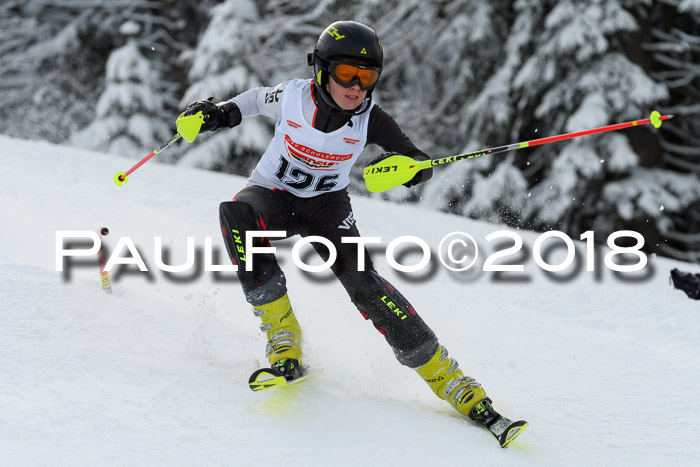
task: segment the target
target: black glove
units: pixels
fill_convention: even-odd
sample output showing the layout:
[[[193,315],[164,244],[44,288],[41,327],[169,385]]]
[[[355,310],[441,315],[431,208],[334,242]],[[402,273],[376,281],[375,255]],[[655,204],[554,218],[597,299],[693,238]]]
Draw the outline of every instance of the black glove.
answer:
[[[193,115],[201,111],[204,118],[204,122],[200,128],[200,133],[207,131],[213,131],[219,128],[226,127],[232,128],[240,123],[242,119],[241,111],[236,104],[229,101],[223,102],[217,105],[212,102],[213,96],[206,100],[198,101],[191,103],[186,107],[185,116]]]
[[[409,188],[421,183],[425,182],[432,178],[433,172],[433,168],[428,168],[420,171],[409,181],[403,184],[405,186]],[[391,156],[398,155],[402,155],[395,152],[386,152],[371,162],[370,165],[373,165]],[[421,162],[426,160],[430,160],[430,157],[422,153],[420,153],[410,157],[418,162]]]

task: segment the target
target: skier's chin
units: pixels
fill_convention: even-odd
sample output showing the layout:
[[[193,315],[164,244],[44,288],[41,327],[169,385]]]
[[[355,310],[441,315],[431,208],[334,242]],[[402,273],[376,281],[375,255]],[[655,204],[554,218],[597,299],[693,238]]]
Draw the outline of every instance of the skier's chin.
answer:
[[[353,111],[358,109],[362,104],[364,100],[359,97],[351,98],[344,96],[342,98],[335,100],[337,106],[346,111]]]

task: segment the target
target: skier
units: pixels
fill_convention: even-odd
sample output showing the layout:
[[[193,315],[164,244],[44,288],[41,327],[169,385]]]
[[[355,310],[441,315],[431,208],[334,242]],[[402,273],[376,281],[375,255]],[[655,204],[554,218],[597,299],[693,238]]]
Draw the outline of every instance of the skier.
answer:
[[[320,36],[312,53],[308,54],[308,65],[315,67],[313,79],[293,79],[274,86],[251,89],[227,101],[215,104],[209,100],[194,102],[187,107],[185,116],[202,112],[204,119],[200,132],[235,127],[242,119],[262,114],[276,120],[274,136],[244,188],[232,200],[220,204],[220,218],[225,244],[234,264],[238,264],[238,274],[246,299],[262,322],[261,328],[267,335],[267,355],[271,368],[260,371],[289,382],[304,376],[301,330],[290,303],[284,275],[273,254],[254,254],[252,271],[246,271],[246,236],[249,231],[271,230],[286,231],[287,235],[320,236],[332,242],[338,254],[332,269],[365,319],[370,319],[392,348],[399,362],[415,370],[438,397],[447,401],[460,413],[488,427],[505,447],[525,425],[525,421],[513,423],[496,413],[480,384],[465,375],[404,296],[375,271],[369,254],[364,249],[364,268],[359,268],[357,244],[341,242],[341,237],[360,237],[347,190],[350,170],[366,145],[373,143],[388,151],[373,163],[398,152],[419,161],[431,159],[411,142],[391,116],[371,100],[382,71],[384,51],[374,30],[358,22],[338,21],[327,27]],[[411,187],[432,178],[432,168],[420,172],[404,186]],[[329,257],[329,248],[314,242],[317,252],[326,262]],[[259,247],[270,245],[267,238],[254,238],[252,245]],[[251,389],[262,389],[255,376],[251,377]]]

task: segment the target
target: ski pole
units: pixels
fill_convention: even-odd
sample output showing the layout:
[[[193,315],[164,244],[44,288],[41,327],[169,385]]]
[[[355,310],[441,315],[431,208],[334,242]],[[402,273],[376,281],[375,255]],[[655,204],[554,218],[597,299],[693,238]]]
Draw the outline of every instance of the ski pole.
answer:
[[[111,278],[109,272],[105,271],[106,262],[104,244],[102,241],[97,254],[98,258],[98,263],[100,270],[100,277],[103,290],[108,294],[112,294]],[[99,233],[102,237],[109,235],[109,229],[106,227],[102,227],[99,229]]]
[[[638,120],[570,133],[553,136],[487,149],[472,152],[443,158],[418,162],[408,156],[400,155],[391,156],[373,165],[366,167],[363,171],[364,180],[368,191],[373,192],[385,191],[403,184],[409,181],[421,170],[435,166],[483,156],[571,139],[583,136],[617,130],[651,123],[655,128],[659,128],[664,120],[671,119],[673,115],[662,115],[657,111],[653,111],[648,119]]]
[[[181,137],[191,143],[194,141],[204,121],[203,113],[200,111],[192,115],[186,117],[183,112],[176,121],[178,131],[170,140],[166,142],[146,156],[125,172],[117,172],[114,177],[114,182],[119,186],[123,186],[128,180],[128,176],[144,164],[153,157],[166,149],[181,138]]]

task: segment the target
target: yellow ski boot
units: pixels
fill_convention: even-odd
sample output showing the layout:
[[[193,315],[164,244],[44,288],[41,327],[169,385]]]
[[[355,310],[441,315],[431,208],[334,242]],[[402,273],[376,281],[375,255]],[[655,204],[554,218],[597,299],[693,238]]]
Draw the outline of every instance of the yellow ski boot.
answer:
[[[437,396],[448,402],[459,412],[489,430],[498,441],[501,447],[505,447],[521,433],[528,424],[524,420],[514,422],[495,411],[492,406],[492,401],[486,395],[480,384],[470,377],[465,377],[455,360],[448,357],[448,351],[440,345],[435,355],[424,365],[416,369],[417,373],[423,378]]]
[[[301,362],[302,358],[301,343],[301,329],[292,309],[288,296],[286,295],[271,303],[259,306],[255,306],[253,310],[255,315],[261,318],[262,323],[261,328],[266,334],[268,340],[266,348],[266,355],[271,367],[258,370],[250,377],[249,382],[250,388],[255,391],[276,387],[299,381],[304,378],[304,369]]]
[[[448,357],[448,351],[441,345],[433,357],[424,365],[415,370],[430,387],[437,396],[448,402],[463,415],[468,416],[470,412],[486,395],[481,385],[472,378],[465,376],[454,359]]]

